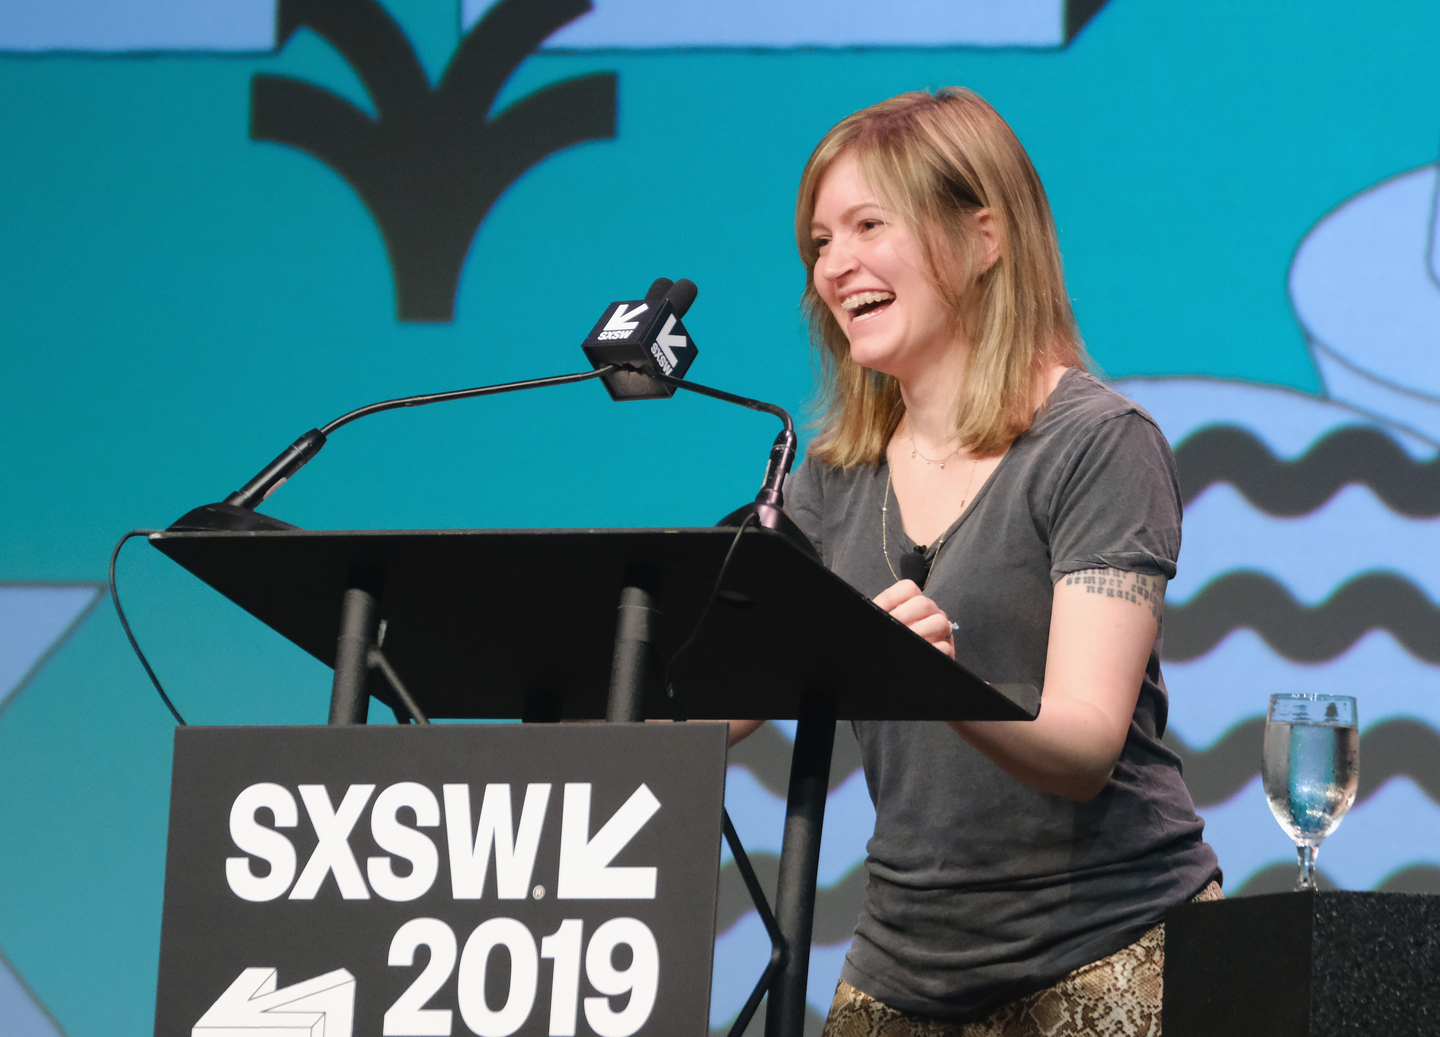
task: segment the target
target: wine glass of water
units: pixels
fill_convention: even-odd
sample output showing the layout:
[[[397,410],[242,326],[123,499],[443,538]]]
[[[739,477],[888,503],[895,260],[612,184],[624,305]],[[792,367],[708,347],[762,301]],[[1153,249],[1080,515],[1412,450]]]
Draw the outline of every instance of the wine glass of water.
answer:
[[[1356,701],[1353,697],[1313,694],[1272,694],[1264,734],[1262,769],[1263,783],[1270,809],[1283,829],[1296,843],[1300,867],[1296,890],[1313,889],[1315,861],[1320,843],[1337,827],[1355,800],[1358,785],[1359,741]]]

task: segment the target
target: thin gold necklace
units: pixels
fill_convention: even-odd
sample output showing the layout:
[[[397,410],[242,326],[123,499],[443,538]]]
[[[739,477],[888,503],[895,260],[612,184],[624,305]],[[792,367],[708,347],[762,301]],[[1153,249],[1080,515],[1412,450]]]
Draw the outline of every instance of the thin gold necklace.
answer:
[[[888,551],[888,505],[891,494],[892,475],[887,463],[887,480],[884,498],[882,502],[882,553],[894,580],[898,583],[900,578],[891,561]],[[939,554],[947,540],[949,529],[936,541],[935,552],[927,569],[924,581],[921,585],[921,591],[925,590]],[[975,472],[978,467],[978,457],[972,461],[972,468],[958,514],[963,514],[969,498]]]
[[[924,461],[927,465],[938,464],[942,470],[946,467],[946,462],[960,451],[960,445],[940,459],[932,459],[919,452],[912,429],[907,433],[912,447],[910,455],[912,459],[918,458]],[[902,418],[902,429],[906,424],[906,420]]]

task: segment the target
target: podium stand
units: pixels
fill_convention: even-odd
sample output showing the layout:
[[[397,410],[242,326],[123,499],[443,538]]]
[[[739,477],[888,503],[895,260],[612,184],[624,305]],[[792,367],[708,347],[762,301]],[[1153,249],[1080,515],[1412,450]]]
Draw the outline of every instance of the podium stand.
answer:
[[[248,612],[335,670],[330,723],[364,723],[370,695],[404,715],[406,704],[372,666],[378,647],[422,714],[439,718],[556,720],[573,719],[797,719],[775,910],[780,939],[766,1017],[766,1037],[800,1037],[803,1021],[820,840],[835,722],[841,719],[953,720],[982,719],[1030,720],[1038,713],[1039,691],[1027,685],[989,685],[940,653],[783,537],[764,529],[742,533],[719,589],[714,585],[737,534],[732,529],[175,532],[150,536],[154,546]]]

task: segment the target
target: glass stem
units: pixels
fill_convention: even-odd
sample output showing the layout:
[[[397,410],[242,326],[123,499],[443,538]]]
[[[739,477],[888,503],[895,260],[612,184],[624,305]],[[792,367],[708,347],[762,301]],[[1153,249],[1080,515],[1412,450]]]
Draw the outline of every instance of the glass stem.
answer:
[[[1315,864],[1318,853],[1318,846],[1307,844],[1296,846],[1299,860],[1299,874],[1294,888],[1298,891],[1316,888],[1315,881]]]

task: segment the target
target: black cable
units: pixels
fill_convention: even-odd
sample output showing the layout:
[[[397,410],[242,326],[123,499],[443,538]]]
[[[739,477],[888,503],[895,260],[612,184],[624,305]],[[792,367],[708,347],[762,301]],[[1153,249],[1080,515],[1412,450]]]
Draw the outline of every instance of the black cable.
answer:
[[[675,663],[682,654],[690,648],[700,632],[717,597],[726,573],[745,529],[753,522],[758,522],[758,515],[752,512],[745,515],[736,531],[713,585],[706,603],[689,636],[670,657],[665,668],[663,682],[668,698],[675,699],[674,690],[670,680],[670,674]]]
[[[136,529],[125,534],[117,543],[112,553],[109,566],[109,587],[111,598],[125,633],[134,651],[165,705],[180,726],[188,726],[163,688],[143,653],[132,632],[118,597],[116,582],[116,565],[119,553],[125,542],[136,536],[147,536],[161,531],[146,529]]]

